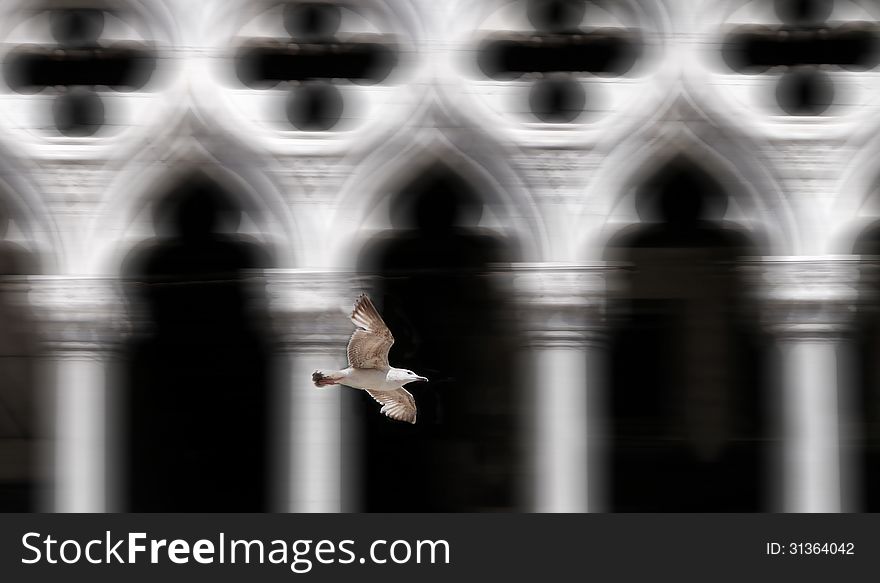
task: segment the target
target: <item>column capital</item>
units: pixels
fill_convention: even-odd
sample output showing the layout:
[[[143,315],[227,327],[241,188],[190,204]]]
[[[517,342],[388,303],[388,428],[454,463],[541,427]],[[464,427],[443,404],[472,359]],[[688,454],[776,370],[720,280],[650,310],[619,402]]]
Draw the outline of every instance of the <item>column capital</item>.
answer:
[[[770,333],[784,338],[834,340],[848,333],[856,321],[854,317],[858,306],[861,277],[861,260],[850,256],[821,256],[817,257],[767,257],[743,262],[742,267],[751,283],[756,297],[761,304],[762,323]]]
[[[618,264],[604,263],[582,264],[559,264],[555,263],[529,264],[520,263],[510,267],[518,303],[522,312],[520,320],[529,342],[537,346],[576,346],[602,342],[605,336],[607,292],[611,275],[621,268]]]
[[[272,270],[264,271],[268,293],[270,314],[277,334],[285,350],[306,349],[337,352],[344,346],[352,332],[352,326],[348,318],[357,295],[367,289],[365,278],[349,272],[332,272],[296,269],[290,270]]]
[[[108,277],[62,276],[26,276],[6,279],[3,284],[17,290],[24,305],[28,305],[34,312],[35,321],[39,324],[40,337],[50,352],[57,354],[104,356],[118,349],[129,331],[129,323],[125,303],[119,282],[116,278]]]

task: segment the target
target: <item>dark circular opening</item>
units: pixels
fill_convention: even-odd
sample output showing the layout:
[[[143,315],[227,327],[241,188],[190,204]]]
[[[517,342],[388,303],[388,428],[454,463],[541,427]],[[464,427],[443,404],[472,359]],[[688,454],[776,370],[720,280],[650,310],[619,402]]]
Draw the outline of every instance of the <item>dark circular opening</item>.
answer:
[[[822,114],[831,106],[834,96],[834,86],[827,74],[816,70],[801,70],[787,73],[779,80],[776,92],[777,101],[781,109],[790,115],[812,116]]]
[[[880,58],[880,44],[877,31],[866,28],[857,28],[862,23],[851,23],[853,24],[839,26],[838,31],[846,34],[845,38],[837,40],[836,50],[833,54],[836,62],[840,63],[841,68],[851,71],[866,71],[876,67]]]
[[[306,84],[291,91],[288,97],[287,108],[287,117],[291,124],[298,129],[306,131],[326,131],[335,126],[341,118],[344,107],[343,98],[338,88],[328,83],[322,82]]]
[[[834,4],[834,0],[775,0],[775,11],[780,20],[786,24],[807,25],[813,25],[821,23],[827,20],[833,11]]]
[[[96,46],[104,28],[104,12],[96,9],[78,9],[74,10],[53,10],[50,15],[50,30],[57,43],[65,47],[76,48]]]
[[[586,9],[586,0],[529,0],[527,8],[527,17],[536,30],[548,32],[559,32],[577,30],[584,17]]]
[[[529,100],[531,110],[536,117],[542,121],[550,123],[568,123],[579,117],[584,110],[586,99],[584,88],[577,80],[568,78],[560,79],[546,79],[537,81],[531,89]]]
[[[366,86],[378,84],[386,80],[391,74],[398,62],[398,53],[396,48],[379,44],[371,44],[364,47],[362,52],[358,57],[364,65],[364,69],[363,76],[350,78],[350,81],[355,84]]]
[[[338,30],[341,22],[341,12],[339,7],[331,4],[318,3],[288,4],[284,9],[283,17],[285,29],[293,38],[316,39],[332,37]]]
[[[105,113],[104,106],[99,96],[90,90],[82,89],[74,89],[57,97],[53,106],[55,123],[58,131],[64,135],[74,137],[87,137],[95,134],[105,122]]]

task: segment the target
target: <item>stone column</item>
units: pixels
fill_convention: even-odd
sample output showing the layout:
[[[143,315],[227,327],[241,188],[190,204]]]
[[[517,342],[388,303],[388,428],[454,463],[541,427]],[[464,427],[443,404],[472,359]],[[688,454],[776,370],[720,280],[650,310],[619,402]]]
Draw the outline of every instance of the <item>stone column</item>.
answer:
[[[847,339],[858,297],[859,270],[857,261],[850,258],[821,257],[817,258],[767,258],[747,267],[760,276],[758,290],[765,325],[773,337],[780,357],[775,384],[778,388],[777,407],[782,416],[775,423],[782,426],[781,479],[781,510],[788,512],[839,512],[843,510],[843,484],[840,433],[841,419],[841,401],[845,400],[850,387],[840,386],[840,380],[848,377],[838,368],[851,366]]]
[[[514,282],[522,312],[520,319],[527,338],[528,361],[530,365],[529,388],[531,395],[532,422],[526,432],[526,442],[531,454],[531,509],[538,512],[576,512],[599,511],[603,508],[604,452],[602,419],[606,417],[603,407],[605,350],[604,319],[607,266],[521,265],[514,268]]]
[[[338,387],[316,388],[310,379],[314,370],[345,367],[346,360],[346,346],[353,328],[348,316],[357,294],[352,285],[352,278],[347,274],[293,270],[289,271],[274,270],[267,273],[272,316],[280,340],[281,360],[279,385],[284,392],[281,399],[284,405],[276,422],[281,443],[279,465],[282,469],[275,505],[277,510],[288,512],[340,512],[350,509],[350,492],[345,488],[355,479],[345,471],[353,465],[346,462],[344,410],[342,404],[342,390]]]
[[[107,445],[119,441],[108,435],[108,420],[113,412],[108,410],[108,383],[108,365],[114,356],[126,329],[124,306],[117,281],[109,278],[35,276],[27,278],[30,303],[35,311],[46,356],[45,363],[46,403],[50,411],[48,422],[51,427],[52,450],[50,456],[54,486],[48,509],[60,512],[103,512],[113,509],[118,480],[118,465],[107,463],[111,455]]]

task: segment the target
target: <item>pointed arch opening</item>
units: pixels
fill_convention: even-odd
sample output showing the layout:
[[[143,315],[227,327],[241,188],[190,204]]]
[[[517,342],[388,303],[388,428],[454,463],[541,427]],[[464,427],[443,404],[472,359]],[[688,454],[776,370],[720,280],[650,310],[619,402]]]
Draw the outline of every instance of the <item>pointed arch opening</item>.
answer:
[[[31,512],[39,510],[40,493],[46,486],[39,453],[39,443],[47,437],[42,430],[45,413],[41,411],[40,389],[36,364],[41,354],[35,329],[35,319],[29,308],[21,278],[40,274],[39,258],[30,247],[26,225],[6,196],[0,194],[0,512]]]
[[[842,405],[843,414],[842,423],[846,445],[852,444],[847,456],[855,462],[853,468],[854,482],[850,485],[856,502],[855,509],[865,512],[880,512],[880,366],[877,359],[880,354],[880,312],[876,309],[880,302],[880,280],[877,276],[880,268],[880,220],[876,220],[862,230],[853,247],[853,253],[861,258],[861,277],[859,311],[855,329],[855,371],[851,378],[855,390],[852,400],[844,397]]]
[[[509,510],[517,506],[515,486],[523,466],[516,436],[522,407],[516,375],[517,332],[508,286],[495,267],[518,260],[519,247],[499,232],[481,225],[487,205],[485,195],[442,160],[426,167],[392,195],[388,209],[390,226],[366,242],[358,257],[358,271],[370,278],[373,298],[396,339],[390,354],[391,365],[408,368],[431,380],[411,388],[419,414],[417,424],[398,423],[380,415],[378,405],[361,391],[347,395],[360,425],[355,443],[360,443],[364,488],[361,506],[364,511],[454,511]]]
[[[682,512],[758,511],[766,508],[764,467],[768,449],[763,364],[764,349],[755,313],[736,262],[741,258],[757,254],[757,238],[739,226],[723,219],[731,197],[723,182],[692,159],[679,155],[658,166],[636,190],[635,206],[640,221],[619,231],[606,245],[605,258],[627,267],[616,295],[611,299],[612,329],[610,348],[611,480],[611,506],[614,511]]]
[[[517,247],[517,257],[526,261],[539,261],[549,253],[549,239],[538,208],[531,193],[522,180],[503,158],[495,155],[497,148],[481,142],[480,136],[460,135],[447,136],[434,131],[403,143],[393,143],[379,150],[360,163],[360,167],[374,169],[354,176],[345,187],[337,205],[333,222],[334,232],[342,235],[334,238],[331,264],[352,267],[351,258],[357,256],[364,241],[376,232],[395,228],[392,219],[398,219],[399,208],[394,208],[402,193],[422,177],[438,172],[446,174],[463,183],[466,191],[472,191],[480,209],[479,219],[475,226],[499,233]]]
[[[144,240],[158,235],[155,215],[157,206],[179,185],[199,177],[216,185],[224,191],[226,197],[241,214],[235,233],[258,242],[271,257],[275,266],[289,268],[299,266],[305,236],[282,195],[281,188],[270,179],[271,174],[249,159],[246,152],[235,150],[222,150],[215,155],[196,141],[189,140],[168,146],[172,151],[168,159],[158,162],[151,159],[135,161],[117,171],[118,177],[106,192],[104,201],[95,213],[86,247],[90,251],[77,268],[88,273],[116,274],[130,250]]]
[[[773,166],[755,154],[758,145],[748,137],[727,126],[718,126],[707,120],[701,110],[692,103],[688,94],[671,102],[667,115],[685,121],[671,126],[667,123],[646,130],[621,143],[604,160],[591,185],[591,190],[608,201],[603,224],[582,236],[578,248],[595,257],[590,251],[604,249],[623,227],[643,221],[636,210],[636,201],[644,185],[652,180],[654,175],[677,160],[684,160],[719,184],[725,193],[726,206],[722,215],[713,218],[747,230],[759,255],[795,255],[803,252],[804,219],[787,200],[781,177]],[[583,220],[590,221],[592,216],[585,213]]]
[[[181,174],[152,207],[154,236],[131,250],[123,263],[122,273],[132,310],[135,331],[126,350],[126,444],[128,509],[135,511],[266,511],[269,493],[270,409],[273,400],[271,342],[265,287],[255,271],[272,266],[271,253],[255,239],[240,232],[246,214],[240,203],[242,198],[204,172],[192,171]]]

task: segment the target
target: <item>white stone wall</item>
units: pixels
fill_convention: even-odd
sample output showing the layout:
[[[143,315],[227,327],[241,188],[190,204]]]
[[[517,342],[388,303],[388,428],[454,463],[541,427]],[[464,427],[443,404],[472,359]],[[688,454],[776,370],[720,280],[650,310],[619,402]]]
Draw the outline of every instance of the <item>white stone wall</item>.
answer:
[[[583,80],[602,106],[570,124],[542,124],[523,110],[526,81],[492,81],[475,67],[475,43],[490,31],[528,27],[518,2],[369,1],[350,6],[351,20],[363,28],[397,34],[404,56],[388,83],[347,89],[352,115],[339,131],[305,132],[282,128],[271,90],[246,89],[235,77],[230,55],[243,37],[270,33],[272,2],[157,0],[106,3],[119,11],[119,37],[153,41],[161,61],[146,91],[106,94],[109,125],[92,138],[67,138],[54,131],[48,115],[51,89],[35,96],[3,91],[0,112],[5,190],[19,212],[22,233],[47,259],[53,273],[113,274],[123,251],[150,232],[142,210],[182,167],[203,166],[237,184],[262,212],[252,226],[284,252],[284,267],[326,268],[344,265],[348,251],[387,218],[373,212],[387,195],[433,159],[449,160],[485,192],[494,192],[492,214],[497,225],[519,238],[532,261],[578,261],[597,257],[611,232],[636,219],[631,194],[638,181],[676,152],[688,153],[730,183],[735,197],[728,217],[766,235],[775,255],[817,255],[847,252],[854,233],[876,212],[869,200],[873,192],[878,75],[875,71],[842,73],[841,87],[857,87],[826,115],[814,117],[785,116],[766,100],[766,76],[733,74],[717,56],[723,33],[732,23],[773,22],[773,15],[753,8],[761,3],[686,0],[603,3],[595,22],[638,29],[647,45],[631,76]],[[0,2],[2,46],[47,41],[39,36],[39,2]],[[876,18],[874,3],[839,1],[841,20]]]

